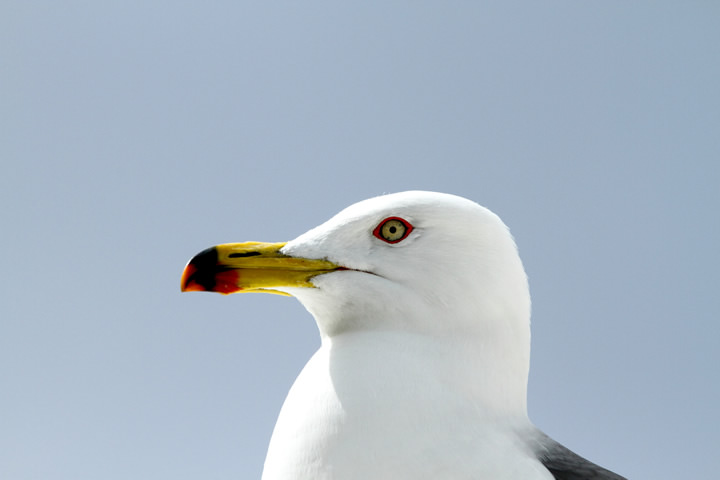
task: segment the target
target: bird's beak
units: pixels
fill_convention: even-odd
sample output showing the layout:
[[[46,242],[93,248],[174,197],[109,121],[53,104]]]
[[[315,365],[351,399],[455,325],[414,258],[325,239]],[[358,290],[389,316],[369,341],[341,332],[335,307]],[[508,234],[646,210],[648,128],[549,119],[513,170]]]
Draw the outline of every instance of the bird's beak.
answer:
[[[286,243],[270,243],[248,242],[223,244],[206,249],[192,258],[184,269],[181,279],[181,288],[182,292],[193,291],[211,291],[227,294],[241,292],[262,292],[289,295],[274,288],[280,287],[299,287],[314,288],[310,279],[318,275],[332,272],[344,268],[327,260],[311,259],[287,256],[279,252]]]

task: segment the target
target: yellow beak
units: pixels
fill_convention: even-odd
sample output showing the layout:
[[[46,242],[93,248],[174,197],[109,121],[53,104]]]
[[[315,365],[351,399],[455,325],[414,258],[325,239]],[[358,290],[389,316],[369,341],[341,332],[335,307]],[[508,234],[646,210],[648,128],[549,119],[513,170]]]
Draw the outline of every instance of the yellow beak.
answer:
[[[286,243],[271,243],[247,242],[223,244],[206,249],[192,258],[184,269],[181,280],[181,288],[182,292],[193,291],[212,291],[224,294],[243,292],[262,292],[286,295],[286,293],[276,290],[277,287],[296,287],[315,288],[310,279],[318,275],[345,269],[327,260],[310,259],[287,256],[279,252]]]

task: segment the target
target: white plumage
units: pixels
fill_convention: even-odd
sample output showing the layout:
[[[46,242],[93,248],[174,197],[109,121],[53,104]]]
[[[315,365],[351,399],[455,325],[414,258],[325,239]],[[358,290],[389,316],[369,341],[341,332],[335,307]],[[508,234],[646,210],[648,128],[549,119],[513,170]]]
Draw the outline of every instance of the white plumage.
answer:
[[[291,258],[324,259],[341,268],[310,278],[311,285],[271,287],[295,296],[315,318],[321,334],[321,346],[302,371],[289,392],[276,425],[265,463],[263,480],[392,479],[545,480],[579,478],[622,478],[577,456],[538,431],[527,418],[526,395],[530,350],[530,297],[525,273],[509,230],[495,214],[469,200],[451,195],[427,192],[406,192],[369,199],[351,206],[323,224],[287,243],[279,252]],[[381,233],[390,235],[387,239],[377,233],[388,219],[396,219]]]

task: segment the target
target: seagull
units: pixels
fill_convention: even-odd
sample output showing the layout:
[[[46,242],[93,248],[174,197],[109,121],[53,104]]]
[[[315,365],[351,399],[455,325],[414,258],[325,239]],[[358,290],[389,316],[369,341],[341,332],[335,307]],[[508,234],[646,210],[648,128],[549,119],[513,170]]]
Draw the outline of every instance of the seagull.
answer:
[[[288,393],[272,435],[263,470],[262,480],[404,480],[441,479],[456,480],[622,480],[622,477],[579,456],[544,434],[528,418],[526,400],[530,355],[530,298],[527,278],[511,233],[497,215],[470,200],[449,194],[413,191],[375,197],[352,205],[323,224],[286,243],[228,243],[208,248],[191,259],[182,274],[182,291],[261,292],[295,296],[313,316],[319,329],[322,344],[305,366]]]

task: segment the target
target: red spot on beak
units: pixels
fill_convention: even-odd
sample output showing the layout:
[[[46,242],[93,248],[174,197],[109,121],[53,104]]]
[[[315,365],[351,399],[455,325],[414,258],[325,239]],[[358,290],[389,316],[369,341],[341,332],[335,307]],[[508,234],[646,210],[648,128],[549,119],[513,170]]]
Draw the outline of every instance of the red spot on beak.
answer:
[[[238,287],[239,277],[239,272],[236,270],[226,270],[224,271],[219,271],[215,276],[215,286],[213,290],[222,294],[228,294],[235,293],[243,289]]]

